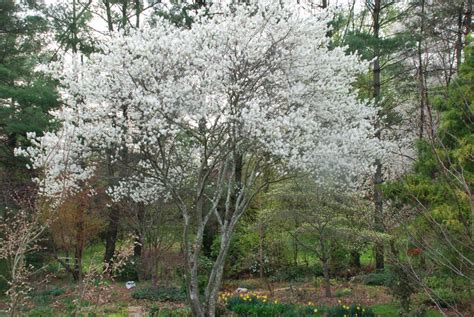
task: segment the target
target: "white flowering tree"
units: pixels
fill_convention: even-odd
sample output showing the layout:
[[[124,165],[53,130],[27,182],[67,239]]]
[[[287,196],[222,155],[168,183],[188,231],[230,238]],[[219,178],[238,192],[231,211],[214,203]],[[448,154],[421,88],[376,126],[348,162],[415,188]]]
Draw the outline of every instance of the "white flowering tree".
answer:
[[[216,5],[205,14],[198,14],[191,29],[178,28],[161,19],[156,25],[125,35],[118,34],[102,47],[102,53],[94,55],[80,67],[61,73],[65,106],[54,115],[63,125],[58,131],[33,140],[35,146],[24,151],[32,160],[33,168],[42,170],[42,176],[38,180],[47,195],[56,200],[66,187],[72,192],[87,185],[87,180],[96,173],[95,163],[111,153],[127,172],[109,191],[115,200],[125,196],[138,202],[151,203],[164,197],[172,201],[182,213],[185,263],[188,298],[194,316],[214,316],[225,259],[235,227],[255,195],[268,184],[288,176],[290,170],[299,169],[308,171],[319,181],[327,180],[348,184],[353,183],[359,174],[366,172],[378,151],[371,126],[376,110],[369,105],[359,102],[351,88],[354,77],[368,66],[355,56],[345,54],[342,48],[328,49],[327,19],[324,15],[306,14],[299,6],[282,8],[276,5],[225,7]],[[198,269],[205,226],[212,216],[216,218],[220,228],[220,246],[202,298],[198,285]],[[267,169],[278,171],[276,177],[268,177]],[[122,160],[124,152],[133,159]]]

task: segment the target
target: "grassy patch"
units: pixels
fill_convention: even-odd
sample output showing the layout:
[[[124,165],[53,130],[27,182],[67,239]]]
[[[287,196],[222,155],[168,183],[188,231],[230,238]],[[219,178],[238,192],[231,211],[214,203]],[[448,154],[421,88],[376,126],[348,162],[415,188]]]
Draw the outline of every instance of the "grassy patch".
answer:
[[[374,264],[374,259],[373,252],[371,248],[368,248],[361,254],[360,259],[361,265],[365,266],[369,266]]]
[[[85,248],[82,261],[83,265],[83,269],[85,273],[86,272],[88,271],[90,265],[96,265],[102,263],[104,254],[105,246],[101,243],[97,243]]]
[[[385,316],[395,316],[398,314],[398,310],[399,310],[397,306],[390,304],[378,304],[371,306],[371,307],[374,313],[378,316],[378,315]]]
[[[391,304],[378,304],[371,306],[371,307],[373,311],[376,316],[397,316],[398,314],[399,308],[397,305]],[[426,317],[440,317],[443,315],[442,314],[438,312],[433,310],[429,310],[426,314]]]

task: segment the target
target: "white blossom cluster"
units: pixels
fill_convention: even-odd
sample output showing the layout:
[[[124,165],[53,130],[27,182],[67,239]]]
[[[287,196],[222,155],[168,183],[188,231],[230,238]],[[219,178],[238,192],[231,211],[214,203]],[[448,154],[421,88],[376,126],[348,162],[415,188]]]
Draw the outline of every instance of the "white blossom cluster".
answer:
[[[120,160],[124,153],[137,159],[134,177],[124,179],[110,191],[114,196],[127,195],[138,201],[150,201],[159,190],[165,190],[164,178],[178,184],[190,182],[196,169],[203,164],[202,160],[224,161],[231,148],[249,158],[263,152],[290,167],[310,171],[319,181],[327,178],[347,182],[368,171],[381,150],[372,127],[377,111],[373,106],[358,100],[351,86],[358,73],[367,70],[367,63],[360,61],[356,55],[347,55],[342,48],[329,49],[326,35],[328,20],[324,14],[306,14],[295,5],[283,7],[269,2],[264,6],[213,6],[210,12],[198,13],[191,29],[178,28],[163,20],[126,35],[118,33],[101,46],[101,53],[92,55],[83,65],[71,68],[57,75],[64,87],[65,107],[54,115],[62,124],[59,131],[34,139],[33,147],[21,152],[31,158],[34,168],[43,170],[42,182],[48,196],[56,197],[64,187],[73,189],[83,185],[94,173],[94,161],[112,150],[115,159]]]

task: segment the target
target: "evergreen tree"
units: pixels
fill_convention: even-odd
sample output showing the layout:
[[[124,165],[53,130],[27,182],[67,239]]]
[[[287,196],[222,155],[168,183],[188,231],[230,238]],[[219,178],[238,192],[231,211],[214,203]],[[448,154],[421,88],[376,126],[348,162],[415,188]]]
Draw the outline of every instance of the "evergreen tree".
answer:
[[[474,210],[472,191],[474,179],[474,48],[471,44],[465,48],[465,59],[460,68],[459,77],[450,83],[447,95],[433,100],[433,105],[440,115],[440,124],[432,138],[420,140],[418,146],[418,158],[412,172],[399,181],[386,186],[385,193],[401,211],[403,206],[412,209],[413,221],[408,223],[406,218],[400,221],[404,233],[408,235],[408,255],[419,254],[424,260],[412,278],[423,284],[425,289],[429,289],[431,297],[441,303],[450,303],[447,295],[460,301],[464,298],[473,298],[469,290],[472,284],[474,256],[473,224]],[[442,283],[443,287],[449,288],[449,294],[440,291],[439,287],[430,283],[434,277],[450,282]],[[407,263],[405,258],[406,271],[413,271],[413,261]],[[423,272],[428,274],[423,279]]]
[[[12,0],[0,2],[0,156],[1,198],[0,207],[12,204],[11,197],[13,193],[20,193],[25,191],[31,177],[26,168],[26,161],[14,156],[14,149],[25,142],[27,130],[40,134],[50,125],[50,118],[48,111],[58,105],[55,83],[35,68],[45,57],[42,50],[45,43],[44,39],[47,28],[47,21],[34,13],[31,6],[17,4]]]

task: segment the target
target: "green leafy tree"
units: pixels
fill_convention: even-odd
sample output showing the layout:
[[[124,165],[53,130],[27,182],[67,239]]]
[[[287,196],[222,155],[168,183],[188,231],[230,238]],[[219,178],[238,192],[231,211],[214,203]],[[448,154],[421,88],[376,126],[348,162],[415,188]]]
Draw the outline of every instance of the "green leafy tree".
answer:
[[[452,279],[454,283],[442,283],[450,286],[449,293],[456,294],[457,301],[471,297],[470,291],[474,278],[474,257],[473,224],[474,206],[472,192],[474,181],[474,87],[474,48],[471,43],[465,50],[465,59],[460,69],[458,78],[451,83],[446,96],[441,96],[433,100],[434,109],[438,111],[440,118],[440,124],[432,138],[421,140],[418,145],[418,157],[412,172],[397,182],[388,184],[385,191],[387,195],[398,208],[409,208],[413,220],[406,225],[406,219],[400,224],[408,235],[404,240],[407,257],[400,253],[399,261],[403,261],[407,270],[418,273],[410,275],[425,287],[434,302],[448,304],[437,287],[431,287],[423,276],[424,272],[439,278]],[[415,260],[416,256],[423,260]]]
[[[27,130],[39,134],[50,126],[50,116],[47,112],[58,105],[55,82],[37,70],[36,66],[42,62],[45,56],[42,50],[45,44],[44,40],[47,29],[47,21],[37,15],[30,13],[31,6],[17,4],[12,0],[0,2],[0,158],[0,169],[2,202],[0,205],[12,205],[11,195],[15,193],[24,192],[31,176],[26,167],[26,161],[14,156],[14,149],[25,142]]]

